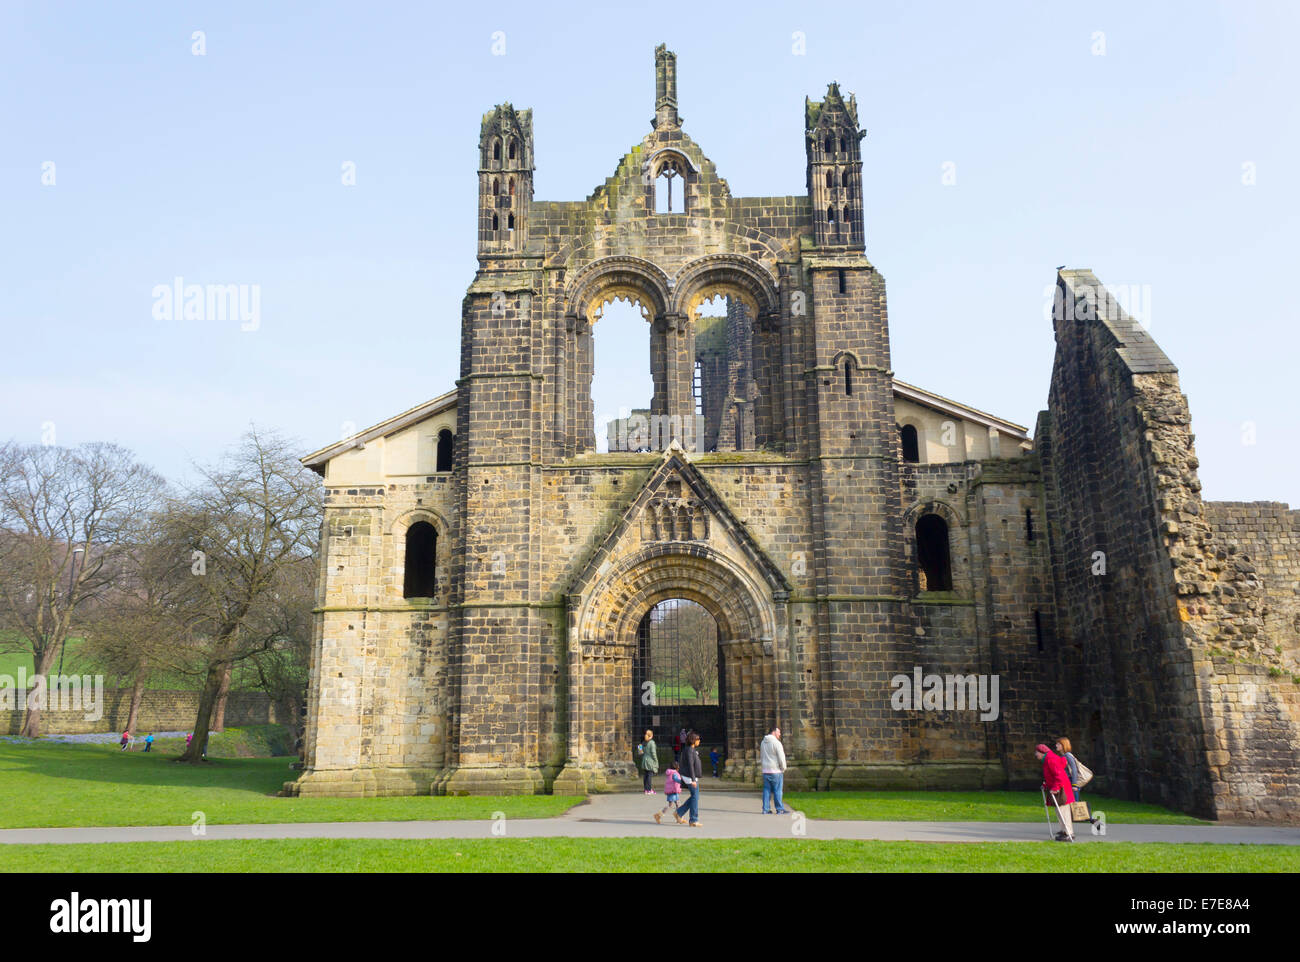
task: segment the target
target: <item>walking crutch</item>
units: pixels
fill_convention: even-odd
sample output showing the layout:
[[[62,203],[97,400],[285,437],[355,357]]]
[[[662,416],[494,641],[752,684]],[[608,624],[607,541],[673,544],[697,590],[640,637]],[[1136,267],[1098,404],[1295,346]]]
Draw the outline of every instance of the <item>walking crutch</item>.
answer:
[[[1056,833],[1053,830],[1052,822],[1050,813],[1046,807],[1048,800],[1048,794],[1044,786],[1039,786],[1043,797],[1043,808],[1049,833],[1049,840],[1055,840]],[[1054,795],[1051,798],[1052,804],[1058,808],[1058,817],[1059,819],[1059,806],[1056,802]]]

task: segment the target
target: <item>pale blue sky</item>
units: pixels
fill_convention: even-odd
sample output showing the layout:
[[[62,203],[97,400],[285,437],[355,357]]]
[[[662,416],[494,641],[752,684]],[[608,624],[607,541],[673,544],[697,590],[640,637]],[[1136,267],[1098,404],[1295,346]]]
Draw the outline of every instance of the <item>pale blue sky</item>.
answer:
[[[739,196],[804,192],[803,100],[835,80],[858,97],[863,126],[867,253],[888,281],[894,368],[900,378],[1029,426],[1046,402],[1053,343],[1042,305],[1056,266],[1091,267],[1104,282],[1149,291],[1150,331],[1178,366],[1190,400],[1207,498],[1300,501],[1296,411],[1297,306],[1284,286],[1295,273],[1297,217],[1297,9],[1263,4],[869,4],[629,5],[502,4],[449,11],[427,4],[101,3],[0,5],[0,316],[5,337],[0,436],[36,442],[49,421],[59,443],[116,439],[174,478],[235,440],[251,421],[301,437],[305,452],[336,439],[345,421],[364,427],[451,388],[458,368],[460,302],[475,269],[476,145],[481,113],[503,100],[534,109],[538,200],[584,199],[646,131],[653,112],[653,46],[664,40],[678,53],[680,108],[686,127]],[[152,289],[179,276],[194,284],[260,284],[260,324],[154,319]],[[191,54],[193,30],[206,32],[206,55]],[[343,162],[356,163],[356,186],[340,184]],[[505,55],[493,55],[493,31],[505,31]],[[54,161],[55,185],[42,185],[43,162]],[[1242,184],[1244,163],[1255,164],[1256,185]],[[944,163],[955,164],[956,185],[943,185]],[[793,53],[795,31],[805,34],[806,54]],[[634,351],[629,378],[646,362]]]

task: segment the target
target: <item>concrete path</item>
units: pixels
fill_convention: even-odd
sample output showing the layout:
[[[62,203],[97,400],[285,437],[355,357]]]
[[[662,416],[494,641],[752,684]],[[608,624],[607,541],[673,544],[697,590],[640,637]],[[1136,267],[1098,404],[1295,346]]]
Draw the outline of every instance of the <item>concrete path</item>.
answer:
[[[1035,823],[837,821],[806,819],[798,815],[762,815],[760,793],[714,792],[701,795],[700,828],[676,824],[669,813],[660,826],[651,817],[664,803],[663,796],[619,794],[595,796],[561,816],[545,819],[406,821],[230,825],[207,824],[205,836],[193,836],[190,826],[14,829],[0,830],[0,843],[82,843],[224,839],[329,838],[404,839],[523,837],[783,838],[908,840],[938,842],[1048,841],[1046,820]],[[1093,836],[1087,823],[1076,826],[1076,841],[1199,842],[1300,845],[1300,828],[1266,827],[1108,824],[1106,836]]]

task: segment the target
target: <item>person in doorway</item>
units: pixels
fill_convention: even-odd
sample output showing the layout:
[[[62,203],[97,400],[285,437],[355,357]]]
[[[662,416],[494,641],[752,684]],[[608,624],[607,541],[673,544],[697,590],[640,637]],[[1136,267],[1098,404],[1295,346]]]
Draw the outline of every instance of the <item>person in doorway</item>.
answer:
[[[672,744],[674,755],[674,761],[680,762],[682,751],[684,747],[684,740],[686,733],[684,727],[674,735]]]
[[[636,747],[637,759],[637,765],[642,773],[644,794],[649,795],[655,794],[652,785],[652,776],[658,772],[659,765],[657,757],[657,749],[651,729],[646,729],[643,735],[643,741]]]
[[[715,747],[710,750],[709,756],[712,768],[712,773],[715,778],[719,776],[719,764],[721,756],[717,748]]]
[[[778,726],[773,726],[761,742],[760,749],[760,760],[763,783],[763,792],[762,813],[767,814],[771,812],[770,803],[774,800],[776,814],[786,814],[783,804],[783,777],[786,766],[786,757],[780,740],[782,732]]]
[[[1074,842],[1074,834],[1070,806],[1075,800],[1067,772],[1065,758],[1053,751],[1044,744],[1038,744],[1035,750],[1036,756],[1043,764],[1043,789],[1051,795],[1050,804],[1054,799],[1062,829],[1055,837],[1055,841]]]
[[[682,783],[690,791],[690,796],[685,806],[691,827],[699,827],[699,781],[702,776],[702,765],[697,749],[701,739],[697,732],[692,731],[687,734],[679,771]],[[679,805],[678,810],[679,817],[683,806]]]

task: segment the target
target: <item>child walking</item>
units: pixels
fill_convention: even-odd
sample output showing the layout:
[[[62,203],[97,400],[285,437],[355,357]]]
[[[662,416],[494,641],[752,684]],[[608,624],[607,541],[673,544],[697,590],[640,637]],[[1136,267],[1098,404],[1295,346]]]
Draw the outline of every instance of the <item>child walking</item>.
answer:
[[[675,812],[681,789],[681,781],[677,761],[668,763],[665,773],[664,791],[667,804],[659,811],[654,813],[653,817],[656,822],[660,824],[663,813],[674,808],[674,817],[679,824],[684,820]]]

